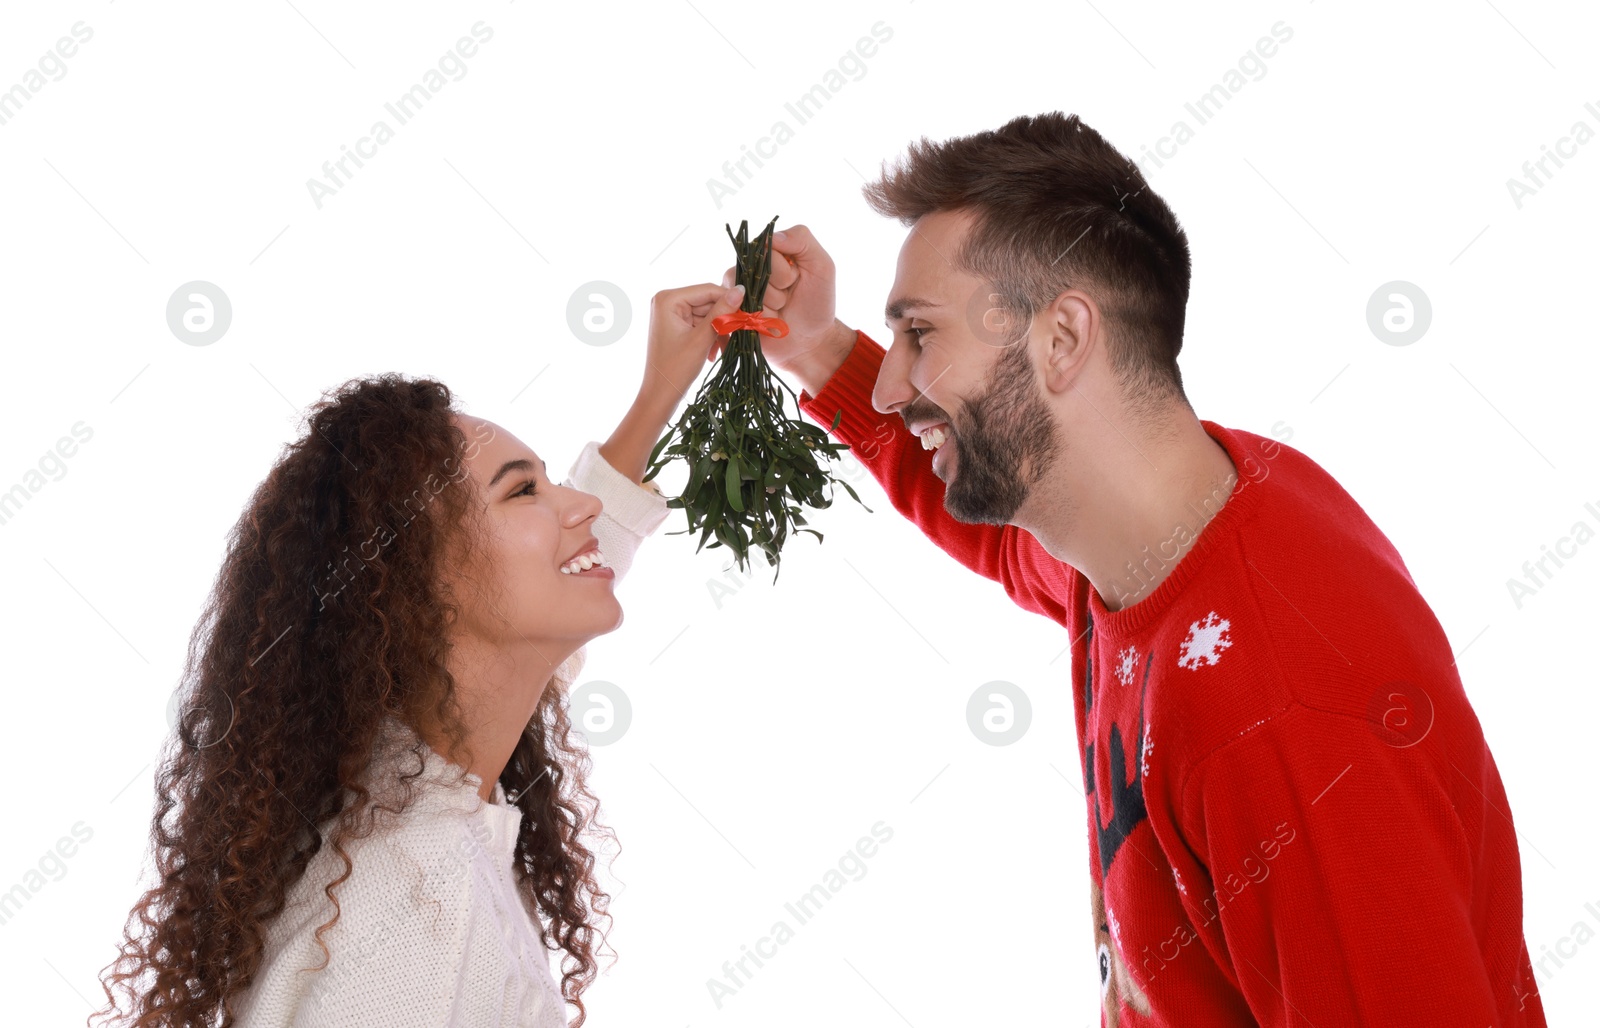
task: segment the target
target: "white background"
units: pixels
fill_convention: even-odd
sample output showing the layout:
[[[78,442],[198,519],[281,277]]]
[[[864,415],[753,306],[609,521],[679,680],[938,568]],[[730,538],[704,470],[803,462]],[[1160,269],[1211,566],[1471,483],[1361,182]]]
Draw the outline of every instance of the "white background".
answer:
[[[349,377],[391,370],[441,377],[475,413],[512,428],[561,474],[586,440],[606,438],[639,382],[650,294],[719,277],[732,258],[724,222],[809,224],[840,265],[840,316],[886,342],[881,312],[904,229],[867,209],[858,190],[912,140],[966,134],[1047,109],[1075,112],[1135,159],[1184,118],[1196,134],[1149,177],[1186,227],[1195,260],[1183,378],[1201,417],[1266,435],[1283,422],[1295,446],[1332,472],[1394,542],[1448,634],[1509,795],[1522,847],[1526,938],[1535,963],[1598,914],[1593,758],[1600,544],[1589,543],[1519,609],[1506,583],[1600,506],[1595,430],[1594,242],[1600,142],[1588,142],[1519,207],[1505,184],[1582,120],[1600,130],[1595,11],[1561,3],[1140,5],[1121,0],[1035,5],[888,0],[836,5],[683,0],[600,9],[520,2],[386,6],[271,0],[246,4],[7,4],[0,33],[0,90],[14,85],[80,20],[94,36],[0,131],[0,328],[6,375],[0,490],[10,489],[80,420],[94,435],[0,530],[7,688],[0,890],[12,888],[80,820],[93,836],[0,931],[0,996],[7,1024],[83,1024],[139,884],[152,812],[152,773],[186,646],[239,509],[319,394]],[[761,569],[716,603],[725,550],[694,551],[676,510],[619,588],[626,624],[591,645],[584,677],[618,683],[634,706],[629,733],[595,752],[593,784],[624,847],[610,868],[618,962],[588,994],[593,1025],[1098,1024],[1084,817],[1063,631],[957,565],[899,516],[859,465],[846,464],[872,514],[844,495],[812,520],[828,538],[793,541],[777,587]],[[894,838],[719,1011],[706,987],[881,819]],[[480,19],[494,38],[320,210],[305,185],[343,154]],[[617,283],[633,301],[633,325],[616,345],[587,346],[567,326],[568,297],[595,278]],[[1017,744],[986,746],[966,726],[968,695],[997,678],[1027,691],[1034,721]],[[185,345],[164,318],[169,295],[192,279],[216,283],[232,300],[233,324],[213,345]],[[1433,324],[1416,344],[1388,346],[1367,327],[1368,297],[1392,279],[1416,283],[1432,301]],[[1600,1005],[1600,944],[1586,943],[1540,978],[1552,1024]],[[1293,36],[1208,124],[1185,112],[1281,20]],[[893,35],[806,125],[785,112],[881,20]],[[705,184],[781,118],[796,135],[719,209]]]

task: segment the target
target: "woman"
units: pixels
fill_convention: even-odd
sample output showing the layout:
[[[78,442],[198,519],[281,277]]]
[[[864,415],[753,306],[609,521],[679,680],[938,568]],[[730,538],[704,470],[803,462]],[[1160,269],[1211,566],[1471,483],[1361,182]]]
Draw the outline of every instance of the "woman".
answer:
[[[152,842],[160,881],[136,905],[104,991],[118,1024],[141,1026],[564,1026],[564,1000],[586,1017],[581,995],[597,974],[594,954],[607,904],[581,836],[595,824],[584,751],[570,740],[565,691],[582,663],[584,643],[622,623],[613,583],[669,511],[659,489],[641,484],[651,450],[692,383],[721,346],[710,319],[737,308],[742,293],[709,284],[662,292],[653,299],[644,381],[632,406],[605,444],[588,443],[561,486],[548,481],[542,458],[501,427],[458,413],[442,383],[389,375],[349,382],[311,409],[309,427],[270,471],[235,527],[209,606],[192,640],[177,751],[162,761]],[[558,992],[546,950],[564,952]],[[130,996],[131,1010],[120,1013],[113,987]]]

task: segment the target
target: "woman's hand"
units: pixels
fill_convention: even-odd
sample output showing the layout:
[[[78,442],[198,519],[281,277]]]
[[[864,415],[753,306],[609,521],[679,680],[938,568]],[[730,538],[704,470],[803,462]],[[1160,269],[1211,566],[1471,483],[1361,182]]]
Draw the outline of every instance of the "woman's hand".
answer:
[[[646,362],[642,383],[634,402],[608,440],[599,447],[602,458],[631,481],[642,484],[650,454],[682,400],[708,363],[720,353],[728,337],[717,333],[710,323],[714,318],[737,309],[743,298],[743,290],[708,283],[657,292],[652,299]]]
[[[727,335],[719,335],[711,325],[712,318],[737,310],[743,298],[743,287],[730,288],[707,283],[658,292],[652,297],[645,370],[640,392],[642,398],[654,398],[658,405],[674,410],[704,370],[704,365],[716,357],[727,340]]]

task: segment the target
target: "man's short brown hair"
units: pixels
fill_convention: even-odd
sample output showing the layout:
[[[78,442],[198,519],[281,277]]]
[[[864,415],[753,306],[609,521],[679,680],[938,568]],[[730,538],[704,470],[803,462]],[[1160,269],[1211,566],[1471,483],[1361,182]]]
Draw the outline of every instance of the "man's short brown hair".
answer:
[[[967,211],[976,216],[969,234],[953,261],[958,269],[990,281],[1002,305],[1024,324],[1067,288],[1081,288],[1095,298],[1107,320],[1110,362],[1137,411],[1150,412],[1164,400],[1177,399],[1187,405],[1176,359],[1181,348],[1190,275],[1187,237],[1167,204],[1148,187],[1139,168],[1077,117],[1056,112],[1015,118],[1000,128],[935,143],[924,137],[911,145],[904,160],[862,189],[872,209],[908,225],[934,211]]]

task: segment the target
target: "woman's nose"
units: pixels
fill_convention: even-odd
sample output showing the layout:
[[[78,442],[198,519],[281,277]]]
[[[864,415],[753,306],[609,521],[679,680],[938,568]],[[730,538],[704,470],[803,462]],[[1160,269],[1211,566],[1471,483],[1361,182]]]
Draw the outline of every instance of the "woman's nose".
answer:
[[[597,495],[580,491],[575,491],[574,501],[569,508],[567,520],[569,527],[574,527],[593,517],[597,517],[603,511],[603,503]]]

